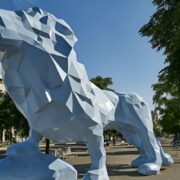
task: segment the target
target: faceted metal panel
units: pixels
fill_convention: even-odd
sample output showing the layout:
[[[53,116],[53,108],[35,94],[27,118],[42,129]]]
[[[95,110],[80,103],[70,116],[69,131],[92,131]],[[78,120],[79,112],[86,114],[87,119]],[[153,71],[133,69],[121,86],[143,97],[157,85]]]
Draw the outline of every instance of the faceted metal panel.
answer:
[[[84,141],[87,145],[92,162],[91,168],[83,179],[101,180],[105,180],[109,179],[106,167],[106,155],[104,147],[103,130],[105,129],[114,128],[121,132],[126,139],[132,144],[136,146],[140,153],[140,157],[132,162],[132,165],[138,167],[139,172],[146,175],[158,174],[162,165],[171,165],[173,161],[170,155],[164,153],[160,144],[154,134],[150,110],[144,99],[133,93],[120,93],[108,91],[103,91],[90,82],[84,66],[78,62],[74,48],[77,39],[69,25],[64,21],[45,11],[39,8],[31,8],[25,11],[21,10],[16,12],[4,10],[0,10],[0,49],[5,53],[1,60],[3,73],[3,80],[7,90],[17,107],[27,119],[31,129],[29,137],[25,142],[24,145],[18,144],[12,147],[8,154],[9,156],[13,152],[19,152],[19,149],[38,144],[42,136],[59,143],[75,141]],[[62,172],[62,165],[65,169],[66,165],[61,162],[50,164],[50,169],[54,169],[55,173],[54,178],[59,179]],[[72,179],[75,177],[67,173],[67,178]],[[69,168],[69,172],[75,172],[73,168]],[[0,170],[3,164],[1,161]],[[23,157],[27,160],[27,156]]]

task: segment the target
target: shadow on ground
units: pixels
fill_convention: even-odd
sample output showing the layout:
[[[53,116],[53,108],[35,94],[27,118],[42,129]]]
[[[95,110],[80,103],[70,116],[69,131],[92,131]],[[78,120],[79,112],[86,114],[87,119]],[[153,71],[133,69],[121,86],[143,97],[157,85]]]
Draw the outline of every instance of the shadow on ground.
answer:
[[[112,165],[107,165],[108,172],[109,176],[124,176],[124,175],[128,176],[132,176],[137,177],[142,176],[141,174],[137,172],[137,168],[132,168],[130,165],[126,164],[120,164],[116,165],[118,164],[113,165],[111,164]]]
[[[132,151],[134,150],[131,151],[131,150],[128,151],[120,151],[116,152],[118,151],[114,152],[107,152],[107,155],[118,155],[116,156],[121,155],[136,155],[140,154],[136,151]]]
[[[136,177],[143,176],[139,173],[138,173],[136,168],[132,169],[133,168],[129,165],[125,164],[116,165],[118,164],[113,165],[111,164],[112,165],[107,165],[108,173],[108,175],[112,177],[113,176],[131,176]],[[81,178],[86,174],[90,167],[90,164],[83,164],[79,165],[74,165],[74,166],[78,172],[79,173],[78,178]]]

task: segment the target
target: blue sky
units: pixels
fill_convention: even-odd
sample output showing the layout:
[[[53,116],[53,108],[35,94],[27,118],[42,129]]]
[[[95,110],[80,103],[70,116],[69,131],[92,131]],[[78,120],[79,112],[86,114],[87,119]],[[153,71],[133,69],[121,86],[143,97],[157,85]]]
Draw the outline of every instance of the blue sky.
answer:
[[[71,26],[79,40],[75,48],[76,50],[79,61],[85,64],[86,69],[90,78],[99,75],[106,77],[112,77],[114,83],[112,88],[120,92],[134,92],[144,97],[153,109],[152,100],[153,92],[151,88],[151,85],[156,82],[158,73],[163,66],[164,57],[159,53],[152,49],[147,38],[141,38],[137,31],[149,20],[155,9],[150,0],[0,0],[0,7],[3,8],[12,10],[34,6],[38,6],[52,13],[68,22]]]

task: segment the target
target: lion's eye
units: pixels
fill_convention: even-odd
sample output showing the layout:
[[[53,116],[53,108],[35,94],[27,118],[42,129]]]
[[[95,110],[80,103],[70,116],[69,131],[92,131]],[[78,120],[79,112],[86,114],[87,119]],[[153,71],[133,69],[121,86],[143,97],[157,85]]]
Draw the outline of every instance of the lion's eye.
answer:
[[[39,36],[45,37],[46,38],[50,38],[49,34],[43,31],[39,30],[35,28],[32,28],[35,33]]]
[[[56,21],[55,29],[62,34],[66,36],[72,35],[73,34],[68,28],[61,24],[57,22]]]

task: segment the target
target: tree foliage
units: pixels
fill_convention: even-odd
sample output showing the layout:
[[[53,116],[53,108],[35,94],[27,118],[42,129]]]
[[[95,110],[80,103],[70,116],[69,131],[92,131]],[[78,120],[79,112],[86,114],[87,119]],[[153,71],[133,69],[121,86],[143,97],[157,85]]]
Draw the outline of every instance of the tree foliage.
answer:
[[[1,131],[6,130],[7,134],[10,137],[8,138],[11,142],[12,139],[12,135],[11,132],[12,126],[16,131],[16,135],[20,136],[21,137],[25,137],[27,136],[29,131],[29,127],[27,121],[24,117],[17,109],[14,103],[11,99],[7,93],[6,93],[0,101],[0,132],[3,132]]]
[[[156,110],[155,111],[151,111],[152,120],[153,122],[153,126],[154,132],[156,135],[158,137],[162,136],[162,127],[158,119],[158,114]]]
[[[112,138],[113,146],[117,145],[116,144],[116,140],[117,142],[118,138],[122,138],[122,134],[118,131],[114,129],[109,129],[105,131],[104,130],[104,135],[109,137],[107,138],[110,139]]]
[[[150,37],[150,42],[153,48],[157,50],[163,50],[165,57],[166,57],[164,62],[165,68],[160,71],[158,77],[158,82],[152,86],[155,92],[153,99],[156,105],[156,110],[159,110],[162,126],[164,131],[171,133],[180,133],[180,0],[154,0],[153,2],[157,9],[155,13],[152,16],[149,22],[140,29],[140,35]]]
[[[92,82],[101,89],[106,90],[110,89],[109,88],[107,88],[113,84],[112,79],[113,78],[109,77],[104,78],[100,76],[98,76],[96,77],[91,79],[91,83]]]

